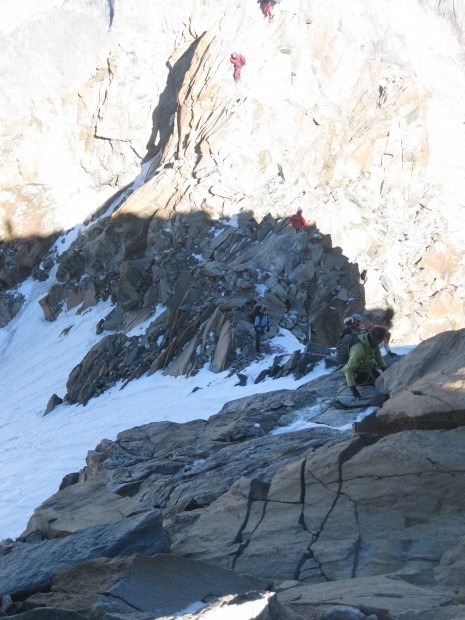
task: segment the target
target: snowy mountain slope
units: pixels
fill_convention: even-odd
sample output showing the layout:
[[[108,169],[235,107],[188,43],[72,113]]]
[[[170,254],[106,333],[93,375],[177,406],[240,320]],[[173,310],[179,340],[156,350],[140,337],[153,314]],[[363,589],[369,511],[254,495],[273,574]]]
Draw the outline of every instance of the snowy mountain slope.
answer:
[[[2,92],[2,149],[6,154],[1,170],[3,240],[14,243],[26,235],[60,231],[83,219],[136,176],[142,159],[161,147],[145,182],[115,213],[165,217],[198,210],[217,218],[252,209],[259,219],[268,213],[284,216],[301,204],[351,260],[370,271],[365,291],[368,308],[393,306],[397,313],[394,336],[397,342],[415,342],[438,331],[463,324],[463,204],[464,173],[463,122],[463,7],[455,4],[390,0],[380,3],[282,0],[271,25],[264,21],[255,2],[149,3],[116,4],[111,21],[108,2],[41,2],[8,2],[1,42]],[[131,425],[171,415],[182,418],[185,410],[168,389],[165,402],[152,413],[153,386],[157,385],[157,397],[172,380],[154,375],[89,403],[88,407],[60,407],[44,420],[40,417],[52,392],[63,395],[68,374],[96,341],[95,324],[109,312],[104,302],[80,315],[65,311],[53,325],[45,322],[37,303],[53,282],[53,275],[47,283],[27,281],[22,288],[28,303],[1,333],[2,427],[11,439],[2,456],[2,490],[11,500],[11,514],[18,514],[17,505],[26,507],[20,519],[55,488],[62,475],[78,468],[84,453],[104,436]],[[44,468],[38,454],[42,445],[49,460],[51,435],[61,429],[64,419],[82,419],[85,423],[69,430],[59,456]],[[234,49],[244,52],[248,60],[240,84],[233,84],[228,54]],[[206,417],[223,403],[223,395],[194,408],[189,415]],[[220,376],[208,380],[224,382],[225,399],[235,397],[232,381]],[[108,408],[115,417],[114,427],[96,423]],[[4,515],[7,534],[18,533],[18,520]],[[200,378],[173,382],[185,386],[184,399]],[[17,440],[29,458],[17,457]],[[68,32],[73,32],[74,46],[69,46]]]

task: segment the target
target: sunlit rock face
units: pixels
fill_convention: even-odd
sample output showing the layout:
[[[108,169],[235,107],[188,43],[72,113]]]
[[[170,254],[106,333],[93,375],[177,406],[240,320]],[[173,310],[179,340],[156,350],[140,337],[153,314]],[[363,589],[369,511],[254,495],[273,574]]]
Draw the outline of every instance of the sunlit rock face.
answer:
[[[58,0],[38,3],[31,0],[12,2],[4,10],[9,15],[1,27],[0,38],[2,82],[0,89],[1,147],[4,154],[0,176],[2,237],[11,239],[35,234],[46,235],[70,226],[87,216],[118,189],[132,182],[148,149],[152,130],[152,114],[164,87],[168,71],[166,63],[174,47],[178,31],[183,28],[181,2],[160,3],[134,1],[129,3],[100,0],[86,2]]]
[[[345,254],[369,274],[365,287],[367,308],[395,308],[394,342],[415,342],[440,331],[461,326],[464,321],[463,193],[465,120],[463,44],[465,9],[459,2],[388,0],[382,3],[284,0],[276,7],[272,24],[263,19],[256,2],[149,2],[56,2],[22,2],[1,27],[1,146],[5,155],[0,176],[2,237],[51,234],[82,219],[134,179],[144,158],[153,158],[145,183],[113,213],[153,218],[200,210],[217,219],[253,209],[257,220],[267,214],[286,217],[299,205]],[[244,53],[247,63],[237,84],[232,79],[231,51]]]

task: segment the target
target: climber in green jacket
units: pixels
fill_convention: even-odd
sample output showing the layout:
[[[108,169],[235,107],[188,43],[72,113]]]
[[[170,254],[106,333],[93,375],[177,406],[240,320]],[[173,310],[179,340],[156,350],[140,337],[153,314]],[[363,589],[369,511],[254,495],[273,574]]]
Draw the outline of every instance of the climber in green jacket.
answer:
[[[376,325],[367,333],[360,333],[358,336],[358,342],[351,346],[349,353],[349,358],[347,363],[343,368],[347,383],[354,397],[359,398],[361,397],[356,385],[373,385],[375,380],[380,374],[376,366],[382,371],[386,368],[379,346],[383,341],[386,335],[386,329],[382,326]]]

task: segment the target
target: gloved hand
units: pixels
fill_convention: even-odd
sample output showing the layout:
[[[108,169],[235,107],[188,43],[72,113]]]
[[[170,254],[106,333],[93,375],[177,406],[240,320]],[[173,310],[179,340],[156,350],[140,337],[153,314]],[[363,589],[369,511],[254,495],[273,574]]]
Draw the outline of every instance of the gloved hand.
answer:
[[[350,389],[354,398],[361,398],[361,395],[356,386],[351,386]]]
[[[384,367],[379,370],[382,372],[384,372],[387,368],[388,367]]]
[[[388,351],[387,354],[390,357],[394,357],[397,355],[391,351]]]
[[[371,373],[375,379],[379,377],[381,371],[377,369],[377,368],[373,366],[371,369]]]

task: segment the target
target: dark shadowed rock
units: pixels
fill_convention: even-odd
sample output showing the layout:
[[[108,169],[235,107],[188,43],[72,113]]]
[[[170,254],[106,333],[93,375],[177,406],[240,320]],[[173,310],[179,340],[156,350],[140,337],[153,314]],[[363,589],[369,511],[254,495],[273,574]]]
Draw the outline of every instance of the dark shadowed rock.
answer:
[[[17,620],[85,620],[87,617],[66,609],[64,609],[49,607],[44,608],[39,608],[26,611],[11,617]]]
[[[60,490],[77,483],[79,480],[79,472],[73,472],[64,476],[60,484],[59,489]]]
[[[103,328],[109,331],[114,331],[122,329],[124,325],[125,321],[125,315],[122,307],[118,304],[117,303],[113,309],[110,312],[104,319]]]
[[[161,514],[157,511],[151,511],[121,520],[117,522],[87,528],[65,538],[34,543],[17,543],[13,550],[7,555],[0,557],[0,597],[6,594],[15,595],[34,592],[51,584],[54,575],[59,571],[89,559],[104,556],[110,557],[129,555],[137,552],[150,554],[169,551],[169,543],[162,527]]]
[[[56,320],[60,313],[64,302],[64,295],[67,288],[61,284],[53,284],[50,288],[46,296],[38,301],[44,313],[45,319],[52,322]]]
[[[78,402],[85,404],[101,390],[115,383],[120,374],[116,374],[116,369],[124,364],[126,355],[129,353],[128,348],[132,343],[131,339],[120,333],[104,337],[95,345],[90,350],[79,365],[72,370],[67,381],[67,394],[69,402]],[[135,339],[136,348],[139,340]]]
[[[50,398],[47,404],[46,408],[44,412],[44,415],[46,415],[52,411],[59,405],[63,403],[63,399],[55,394],[53,394]]]
[[[78,313],[79,313],[90,307],[95,305],[97,301],[96,294],[96,288],[93,279],[87,278],[75,287],[67,290],[66,303],[68,310],[78,306]]]
[[[0,328],[4,327],[14,318],[21,308],[24,301],[24,297],[16,293],[1,291],[0,294]]]
[[[139,555],[115,559],[101,558],[89,561],[56,574],[51,592],[32,595],[24,602],[28,607],[45,606],[49,609],[61,607],[79,612],[87,617],[110,618],[167,618],[191,607],[192,618],[197,617],[194,607],[208,616],[228,617],[227,610],[231,608],[232,617],[237,617],[235,613],[241,605],[241,619],[246,620],[261,618],[274,618],[283,620],[289,617],[276,599],[275,594],[264,591],[267,584],[258,578],[243,576],[203,562],[195,562],[175,555],[159,554],[147,557]],[[253,603],[248,612],[247,603]],[[260,609],[264,615],[258,615]]]
[[[269,306],[273,335],[279,325],[289,328],[301,342],[315,339],[326,344],[334,344],[349,295],[348,290],[359,287],[358,271],[339,250],[320,243],[316,244],[305,235],[296,235],[269,215],[259,224],[251,211],[249,218],[239,211],[237,230],[222,222],[213,223],[203,214],[194,213],[179,215],[168,226],[156,218],[143,224],[124,217],[102,218],[83,232],[60,257],[57,279],[66,285],[53,285],[41,303],[47,320],[55,320],[66,298],[70,307],[81,302],[82,308],[111,296],[116,305],[97,330],[123,330],[129,325],[132,313],[164,303],[170,310],[163,330],[150,342],[149,351],[113,363],[110,370],[106,359],[96,359],[95,372],[100,380],[94,381],[88,375],[94,372],[88,365],[89,358],[81,362],[81,383],[86,385],[78,394],[70,392],[70,402],[87,403],[90,398],[107,390],[118,380],[129,381],[160,369],[173,376],[193,375],[208,362],[215,373],[226,369],[241,372],[254,357],[254,329],[248,320],[248,306],[256,296],[258,286],[267,291],[261,302]],[[296,371],[299,378],[310,371],[317,354],[302,356],[295,354],[270,376],[279,377]],[[94,289],[86,291],[85,282],[95,283]],[[317,317],[324,312],[326,321],[319,321]]]

